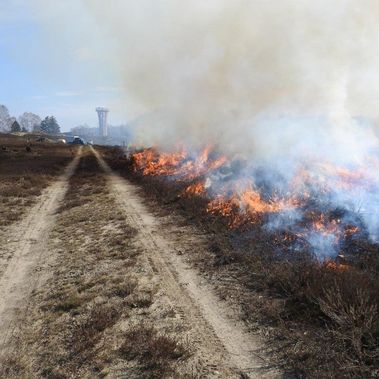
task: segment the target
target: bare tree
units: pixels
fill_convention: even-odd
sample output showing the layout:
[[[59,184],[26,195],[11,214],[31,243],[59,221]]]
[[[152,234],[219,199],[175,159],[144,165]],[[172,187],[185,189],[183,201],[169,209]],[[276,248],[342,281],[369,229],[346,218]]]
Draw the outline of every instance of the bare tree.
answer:
[[[13,123],[14,120],[11,119],[8,108],[4,105],[0,105],[0,131],[5,132],[9,131],[12,123]]]
[[[39,131],[40,129],[41,122],[41,118],[37,115],[31,112],[24,112],[19,118],[19,123],[23,129],[27,130],[28,131]]]

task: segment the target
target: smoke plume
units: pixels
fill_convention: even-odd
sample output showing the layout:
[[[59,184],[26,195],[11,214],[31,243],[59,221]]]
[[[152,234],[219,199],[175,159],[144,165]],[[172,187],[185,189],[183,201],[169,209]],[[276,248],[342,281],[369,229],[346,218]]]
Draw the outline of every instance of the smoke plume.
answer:
[[[347,0],[314,2],[285,0],[280,2],[245,0],[216,0],[184,2],[176,0],[156,1],[152,0],[130,1],[114,0],[105,7],[101,0],[84,1],[87,8],[113,37],[118,46],[117,55],[109,58],[120,72],[126,96],[125,107],[147,114],[138,125],[136,138],[147,144],[159,144],[165,146],[182,141],[192,144],[216,143],[227,152],[241,152],[267,156],[298,148],[303,139],[307,139],[306,149],[322,149],[328,151],[331,147],[345,145],[346,149],[338,148],[338,153],[351,155],[353,148],[361,158],[361,138],[371,141],[370,131],[358,132],[354,116],[377,117],[376,99],[379,95],[378,80],[379,52],[377,23],[379,14],[379,6],[376,1],[366,0],[358,2]],[[359,142],[354,134],[359,133]]]
[[[134,123],[134,142],[146,146],[154,145],[163,150],[175,149],[178,142],[193,152],[205,145],[210,145],[228,156],[230,161],[242,159],[246,162],[242,171],[233,174],[232,188],[241,182],[241,193],[248,186],[259,187],[258,182],[268,181],[276,194],[302,196],[315,193],[321,208],[345,208],[344,219],[346,226],[359,219],[375,242],[379,240],[378,199],[379,180],[373,174],[379,167],[377,138],[374,123],[379,116],[376,102],[379,97],[379,3],[374,0],[299,1],[223,0],[190,1],[170,0],[113,0],[106,5],[100,0],[81,0],[82,10],[96,21],[97,29],[111,42],[112,50],[105,65],[118,76],[124,92],[124,105],[129,115],[139,116]],[[283,212],[270,219],[266,226],[270,229],[290,228],[304,236],[317,252],[332,255],[338,252],[335,241],[341,226],[332,224],[328,232],[325,225],[310,233],[298,229],[303,209]],[[230,185],[216,173],[207,179],[209,191],[216,195]],[[99,46],[105,53],[107,46]]]

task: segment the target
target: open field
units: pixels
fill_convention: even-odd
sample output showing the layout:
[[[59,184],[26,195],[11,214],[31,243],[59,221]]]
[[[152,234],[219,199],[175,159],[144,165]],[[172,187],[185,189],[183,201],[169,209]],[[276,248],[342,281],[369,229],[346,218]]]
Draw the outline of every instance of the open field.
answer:
[[[379,0],[112,0],[0,0],[0,333],[0,379],[379,379],[379,8]]]
[[[32,146],[33,159],[23,158],[24,141],[10,139],[15,147],[6,149],[1,173],[7,186],[13,186],[30,203],[22,205],[15,220],[1,227],[0,308],[0,342],[1,377],[10,378],[334,378],[374,378],[378,373],[378,260],[368,244],[366,253],[348,263],[318,262],[305,253],[278,255],[275,241],[257,228],[230,229],[223,218],[205,211],[206,198],[182,196],[184,188],[156,177],[140,176],[131,169],[130,162],[117,150],[103,147],[74,149],[54,144]],[[22,188],[21,178],[29,172],[36,175],[34,187]]]
[[[29,207],[36,202],[37,198],[48,185],[62,173],[64,167],[74,156],[76,149],[75,147],[59,144],[35,142],[36,136],[32,139],[30,136],[20,137],[12,135],[0,134],[0,229],[19,220]]]
[[[191,246],[203,251],[206,241],[198,231],[184,224],[175,226],[176,216],[170,222],[145,205],[140,190],[114,173],[94,150],[84,147],[57,181],[53,181],[37,200],[8,231],[3,247],[14,253],[0,278],[0,290],[3,295],[0,310],[5,322],[0,323],[1,347],[1,378],[94,378],[98,377],[143,378],[280,378],[280,370],[272,363],[268,349],[261,335],[249,332],[237,316],[237,310],[217,298],[213,285],[198,273],[184,254]]]

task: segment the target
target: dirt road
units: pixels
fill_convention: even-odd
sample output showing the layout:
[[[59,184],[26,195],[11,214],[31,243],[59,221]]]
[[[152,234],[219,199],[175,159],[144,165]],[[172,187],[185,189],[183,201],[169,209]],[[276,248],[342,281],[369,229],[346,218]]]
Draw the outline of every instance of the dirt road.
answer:
[[[181,252],[185,247],[196,246],[198,236],[188,227],[184,226],[180,233],[162,221],[143,201],[138,188],[113,172],[95,149],[84,148],[67,168],[63,176],[46,190],[24,219],[7,230],[0,257],[0,345],[1,378],[48,377],[70,378],[74,377],[145,378],[155,377],[212,378],[276,378],[280,376],[271,366],[262,349],[263,345],[257,336],[249,333],[232,309],[217,297],[211,284],[192,267]]]
[[[64,173],[58,180],[45,190],[38,202],[28,213],[21,222],[15,224],[6,231],[6,240],[2,241],[1,258],[0,299],[0,357],[12,349],[11,340],[15,338],[19,324],[23,319],[28,309],[30,296],[33,290],[37,288],[44,279],[48,272],[47,267],[51,257],[47,248],[47,242],[49,238],[49,232],[54,225],[55,213],[66,192],[68,180],[74,172],[79,160],[81,149],[66,169]]]
[[[191,240],[197,237],[184,234],[180,242],[176,238],[174,242],[167,227],[160,224],[159,219],[152,214],[143,203],[136,187],[113,172],[102,158],[98,152],[92,149],[107,175],[111,191],[116,198],[129,222],[138,232],[138,242],[141,246],[151,269],[160,279],[160,283],[173,307],[178,311],[188,327],[188,340],[196,347],[197,353],[208,365],[207,375],[218,377],[238,377],[246,375],[251,378],[271,378],[278,377],[278,373],[273,370],[269,370],[269,365],[262,352],[262,345],[258,338],[247,332],[243,325],[235,319],[229,318],[230,310],[217,298],[209,284],[193,269],[185,261],[183,257],[177,253],[181,248],[181,244],[191,244]]]

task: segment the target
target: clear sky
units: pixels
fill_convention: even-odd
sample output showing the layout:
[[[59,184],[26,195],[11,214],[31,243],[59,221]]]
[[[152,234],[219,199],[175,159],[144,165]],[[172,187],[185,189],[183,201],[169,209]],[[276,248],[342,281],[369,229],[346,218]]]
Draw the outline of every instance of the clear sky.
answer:
[[[64,131],[74,126],[85,123],[97,125],[96,106],[106,106],[110,108],[110,123],[115,124],[127,122],[127,113],[123,104],[119,79],[113,65],[107,64],[112,58],[112,42],[79,1],[0,0],[0,103],[7,106],[11,115],[17,117],[25,111],[33,112],[43,117],[50,115],[56,116]]]

